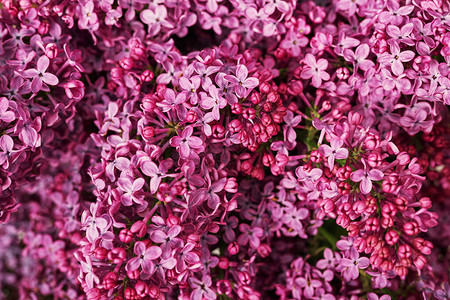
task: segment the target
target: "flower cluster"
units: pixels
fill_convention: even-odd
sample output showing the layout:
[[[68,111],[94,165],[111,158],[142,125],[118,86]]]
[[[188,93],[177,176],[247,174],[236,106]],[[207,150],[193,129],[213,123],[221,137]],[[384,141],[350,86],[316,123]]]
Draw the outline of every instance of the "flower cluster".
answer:
[[[426,299],[448,299],[448,240],[441,235],[449,229],[450,155],[448,109],[450,102],[450,4],[442,0],[409,1],[401,0],[378,1],[350,0],[301,1],[285,0],[252,1],[218,0],[79,0],[73,1],[9,0],[0,2],[0,226],[0,298],[11,299],[273,299],[399,299],[421,295]]]

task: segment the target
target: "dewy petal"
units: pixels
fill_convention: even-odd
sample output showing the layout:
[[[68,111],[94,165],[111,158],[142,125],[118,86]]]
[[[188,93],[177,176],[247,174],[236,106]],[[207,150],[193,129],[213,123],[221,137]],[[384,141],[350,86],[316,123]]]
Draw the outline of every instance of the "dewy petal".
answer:
[[[142,255],[145,251],[146,247],[144,243],[139,241],[137,242],[136,243],[134,247],[134,253],[138,256]]]
[[[166,241],[167,235],[161,230],[156,230],[151,233],[150,238],[153,242],[158,243],[162,243]]]
[[[147,274],[151,274],[150,275],[154,273],[154,262],[153,264],[152,260],[146,259],[144,261],[143,259],[141,263],[142,267],[142,271]]]
[[[308,79],[312,77],[314,77],[312,76],[316,73],[314,73],[313,69],[309,68],[304,68],[306,69],[302,70],[300,77],[303,79]]]
[[[187,158],[188,158],[190,153],[190,149],[187,143],[188,142],[182,142],[179,147],[179,153],[181,157],[186,159]]]
[[[356,49],[355,53],[355,57],[359,60],[360,60],[364,59],[368,57],[369,53],[370,50],[368,45],[366,44],[362,44]]]

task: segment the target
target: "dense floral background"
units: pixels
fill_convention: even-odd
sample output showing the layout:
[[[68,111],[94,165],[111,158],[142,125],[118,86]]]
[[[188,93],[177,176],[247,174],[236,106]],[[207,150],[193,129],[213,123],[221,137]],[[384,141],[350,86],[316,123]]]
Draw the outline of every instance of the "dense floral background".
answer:
[[[450,3],[445,0],[1,0],[0,13],[0,299],[368,299],[450,299],[449,275],[450,205]]]

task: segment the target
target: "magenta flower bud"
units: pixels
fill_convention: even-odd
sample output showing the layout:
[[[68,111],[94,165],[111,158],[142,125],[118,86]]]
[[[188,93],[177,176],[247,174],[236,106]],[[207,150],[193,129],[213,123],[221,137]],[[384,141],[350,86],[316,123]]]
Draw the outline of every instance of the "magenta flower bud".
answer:
[[[407,258],[411,256],[412,253],[411,248],[410,246],[406,244],[403,244],[398,247],[398,253],[399,257],[403,258]]]
[[[251,108],[245,108],[243,111],[243,112],[242,116],[246,119],[252,120],[256,117],[256,113],[255,109]]]
[[[245,286],[250,285],[251,281],[251,277],[248,272],[244,271],[242,271],[238,273],[238,277],[240,282]]]
[[[102,283],[106,290],[112,289],[116,286],[118,277],[118,274],[112,271],[111,271],[104,276]]]
[[[38,28],[38,33],[41,35],[46,35],[48,32],[50,27],[50,23],[49,22],[45,20],[46,21],[41,22]]]
[[[373,268],[374,267],[379,267],[383,261],[383,258],[378,255],[379,254],[373,253],[372,254],[370,258],[370,262]]]
[[[342,227],[345,228],[347,228],[350,223],[350,220],[348,216],[344,215],[339,215],[336,220],[336,224],[337,224]]]
[[[106,259],[109,251],[105,248],[101,247],[99,247],[94,250],[94,257],[95,257],[100,260]]]
[[[242,124],[239,120],[235,119],[231,121],[230,122],[228,125],[229,130],[233,133],[236,133],[241,131],[242,129]]]
[[[218,266],[220,269],[224,269],[224,270],[228,268],[229,264],[229,262],[227,258],[225,257],[220,257],[219,259]]]
[[[272,111],[273,107],[272,103],[266,102],[265,102],[262,107],[263,107],[263,111],[268,112]]]
[[[376,217],[372,217],[367,220],[365,226],[366,230],[373,231],[377,231],[377,230],[379,227],[379,221]]]
[[[389,202],[389,203],[384,204],[382,207],[382,215],[386,217],[394,217],[397,212],[397,210],[393,204]]]
[[[224,127],[223,126],[219,124],[216,124],[212,126],[212,136],[217,139],[223,138],[226,132]]]
[[[259,91],[260,89],[261,93],[268,94],[271,90],[271,86],[266,82],[261,82],[259,86]]]
[[[126,57],[122,59],[121,59],[119,63],[122,69],[126,70],[130,70],[133,69],[134,65],[135,65],[133,59]]]
[[[259,93],[255,92],[253,92],[250,97],[250,101],[255,105],[259,104],[261,101],[261,95]]]
[[[173,215],[169,215],[171,216],[168,216],[166,222],[169,227],[174,227],[172,226],[178,225],[180,224],[180,220],[177,216]]]
[[[138,297],[143,298],[148,295],[149,289],[147,284],[140,280],[139,279],[135,285],[135,289]]]
[[[395,245],[398,242],[399,238],[399,234],[394,230],[389,230],[385,235],[385,239],[387,244],[393,246],[391,245]]]
[[[227,178],[227,180],[226,184],[223,189],[228,192],[231,193],[237,193],[238,189],[238,186],[236,178],[232,177],[231,178]]]
[[[392,218],[388,216],[383,216],[381,219],[381,227],[385,229],[389,228],[394,226],[394,222],[393,218]]]
[[[222,295],[223,294],[227,295],[227,296],[231,295],[232,291],[232,287],[230,282],[224,278],[216,283],[217,288],[217,292]]]
[[[349,78],[350,73],[348,69],[344,67],[341,67],[336,70],[336,74],[337,78],[341,80],[345,80]]]
[[[382,161],[381,156],[377,153],[370,153],[367,158],[367,163],[372,167],[376,167],[380,165]]]
[[[388,260],[384,260],[379,267],[381,270],[386,271],[392,270],[394,266],[392,262],[393,261]]]
[[[143,97],[142,102],[142,106],[143,110],[149,112],[153,111],[156,107],[156,103],[155,103],[154,99],[153,99],[148,95],[147,95]]]
[[[275,92],[270,92],[267,97],[267,101],[271,103],[276,103],[280,98],[279,94]]]
[[[321,161],[322,157],[322,156],[318,150],[313,150],[312,152],[311,150],[311,154],[310,157],[311,161],[315,163],[319,163]]]
[[[403,277],[407,275],[408,271],[407,267],[403,266],[399,265],[401,266],[396,266],[395,265],[394,270],[398,276]]]
[[[419,233],[419,229],[417,223],[414,221],[410,221],[412,222],[408,222],[403,225],[403,228],[406,234],[411,236],[415,235]]]
[[[117,67],[115,67],[110,70],[111,75],[111,79],[114,81],[122,81],[123,77],[123,70]]]
[[[63,86],[65,90],[65,92],[68,98],[77,101],[81,100],[84,97],[85,93],[85,87],[83,82],[78,80],[70,80],[70,81],[64,84]]]
[[[431,208],[432,207],[432,203],[429,197],[422,197],[419,201],[422,208],[427,209]]]
[[[264,166],[269,167],[273,164],[275,163],[275,159],[271,153],[264,153],[262,158],[262,162]]]
[[[148,140],[154,137],[155,135],[155,130],[154,128],[150,126],[145,126],[147,127],[144,127],[142,131],[142,135],[144,139]]]
[[[407,208],[407,200],[403,197],[398,197],[394,199],[394,202],[398,210],[403,211],[405,211]]]
[[[260,244],[260,245],[257,249],[258,254],[262,257],[264,258],[269,256],[272,251],[271,247],[267,244]]]
[[[357,201],[353,203],[352,209],[355,213],[360,214],[364,212],[365,212],[367,204],[363,201]]]
[[[236,255],[239,251],[239,245],[235,242],[231,242],[233,243],[229,244],[227,248],[229,253],[231,254],[229,255]]]
[[[427,262],[426,258],[422,255],[419,255],[413,262],[415,266],[419,269],[425,268],[423,267],[425,266]]]
[[[135,280],[139,278],[140,274],[140,273],[139,269],[137,269],[133,271],[127,271],[127,276],[131,279]]]
[[[148,289],[148,293],[147,293],[151,300],[152,299],[158,299],[160,295],[160,291],[158,287],[154,286],[149,286]]]
[[[58,50],[57,45],[53,43],[50,43],[46,45],[45,50],[45,54],[49,59],[53,59],[57,57],[59,51]]]
[[[93,289],[85,290],[86,296],[88,300],[97,300],[101,298],[101,296],[100,292],[98,288],[91,288]]]
[[[269,124],[271,125],[267,126],[266,131],[271,137],[275,136],[280,130],[280,126],[277,124]]]
[[[362,237],[357,237],[353,243],[353,245],[357,250],[357,251],[361,253],[361,252],[365,251],[365,250],[367,246],[367,241]]]
[[[348,117],[350,124],[355,125],[360,125],[364,119],[364,116],[361,114],[360,113],[351,111],[350,113],[349,111]]]
[[[136,290],[131,287],[127,287],[124,292],[125,299],[130,300],[135,300],[136,294]]]
[[[131,232],[136,234],[137,236],[137,237],[141,238],[146,234],[147,230],[147,225],[142,221],[137,221],[131,226],[130,230]]]
[[[382,188],[383,192],[388,193],[393,193],[396,189],[397,185],[396,184],[392,184],[391,181],[387,180],[384,180],[382,183]]]
[[[108,254],[108,259],[112,261],[116,264],[122,263],[125,259],[126,257],[126,253],[125,249],[121,248],[113,248]]]
[[[133,233],[129,230],[125,228],[126,229],[122,229],[119,234],[119,240],[124,243],[130,243],[132,241],[133,237]]]
[[[144,70],[142,74],[140,76],[141,81],[144,82],[149,82],[153,80],[154,78],[154,73],[150,70],[146,69],[148,70]]]
[[[198,116],[196,112],[192,111],[189,111],[186,116],[186,117],[185,121],[189,123],[193,123],[197,121],[198,120]]]
[[[237,103],[235,103],[231,105],[231,110],[233,114],[238,114],[238,115],[242,113],[243,109],[241,104]]]
[[[373,150],[377,148],[378,148],[380,143],[378,138],[377,137],[373,135],[369,135],[365,140],[365,145],[366,149]]]
[[[249,160],[245,160],[247,161],[242,162],[241,167],[241,171],[247,174],[250,174],[253,167],[251,162]]]

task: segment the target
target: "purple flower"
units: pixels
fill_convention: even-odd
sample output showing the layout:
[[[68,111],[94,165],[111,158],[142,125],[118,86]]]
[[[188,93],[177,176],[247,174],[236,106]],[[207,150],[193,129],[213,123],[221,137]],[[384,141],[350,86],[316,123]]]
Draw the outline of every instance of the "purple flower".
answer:
[[[208,90],[209,92],[209,96],[206,96],[201,100],[200,105],[205,109],[211,109],[212,107],[212,116],[213,116],[215,120],[220,120],[220,109],[224,108],[227,104],[227,102],[223,97],[219,95],[219,91],[215,86],[211,85]]]
[[[301,78],[306,79],[312,78],[312,85],[317,88],[322,84],[322,80],[330,80],[330,75],[325,71],[328,66],[328,61],[325,59],[320,59],[317,61],[313,54],[308,53],[305,57],[304,61],[307,65],[300,74]]]
[[[407,62],[413,59],[415,56],[414,52],[408,50],[401,52],[398,44],[393,40],[390,44],[391,53],[385,53],[381,55],[378,60],[381,63],[386,65],[390,63],[392,71],[395,75],[399,76],[403,74],[404,70],[403,62]]]
[[[246,97],[249,92],[248,90],[250,90],[254,88],[259,85],[259,80],[256,78],[252,77],[248,77],[248,70],[246,66],[244,65],[238,65],[236,68],[236,76],[230,75],[225,76],[225,79],[229,81],[234,84],[235,88],[236,95],[239,97]]]
[[[364,269],[368,267],[370,263],[368,257],[359,257],[359,253],[355,248],[351,248],[349,252],[349,257],[345,257],[340,260],[338,266],[336,266],[336,271],[341,272],[341,275],[344,277],[345,281],[348,281],[356,279],[359,277],[359,269]]]
[[[384,175],[382,171],[377,169],[369,169],[366,165],[365,161],[363,160],[362,160],[364,167],[364,169],[360,169],[351,173],[350,178],[352,181],[356,182],[360,182],[360,189],[363,194],[369,194],[372,189],[372,180],[375,181],[379,181],[383,179]]]
[[[15,116],[14,112],[10,111],[8,111],[9,105],[9,101],[7,98],[3,97],[1,97],[0,100],[0,120],[4,122],[9,123],[15,120]]]
[[[189,278],[189,282],[193,290],[190,296],[190,300],[204,299],[208,299],[208,300],[217,298],[216,293],[209,287],[212,285],[212,281],[210,276],[206,275],[205,274],[201,280],[196,279],[198,278],[192,277]]]
[[[238,238],[237,241],[240,245],[247,245],[250,241],[250,246],[254,249],[258,248],[260,244],[260,239],[264,234],[263,229],[259,227],[251,227],[247,224],[240,224],[239,228],[242,233]]]
[[[124,192],[121,197],[121,201],[124,206],[130,206],[134,203],[132,202],[142,205],[144,204],[143,197],[144,196],[141,191],[146,181],[142,178],[138,178],[134,180],[126,175],[118,178],[118,185],[120,189]]]
[[[182,132],[180,136],[176,136],[171,138],[170,143],[171,146],[176,147],[180,155],[180,157],[185,159],[189,158],[192,149],[197,150],[202,149],[203,145],[203,140],[198,137],[192,136],[193,132],[193,127],[188,125]]]
[[[173,225],[175,226],[171,227],[167,233],[161,230],[157,230],[153,231],[150,235],[151,240],[156,243],[160,243],[160,245],[162,252],[162,258],[167,259],[172,255],[172,249],[174,249],[182,246],[183,241],[179,238],[175,238],[180,234],[182,228],[178,225]]]
[[[319,150],[324,157],[328,157],[328,161],[329,167],[332,171],[334,164],[335,159],[343,159],[347,158],[349,153],[347,149],[346,148],[342,148],[344,142],[342,140],[332,139],[330,143],[331,147],[325,144],[321,145],[319,148]]]
[[[46,84],[53,85],[57,85],[59,82],[58,78],[54,74],[46,72],[49,66],[50,62],[48,56],[41,56],[38,60],[36,67],[36,69],[30,69],[23,71],[22,75],[27,78],[33,78],[31,85],[31,89],[34,94],[41,90],[48,91],[50,90]]]
[[[126,265],[126,270],[131,272],[136,270],[140,267],[142,267],[142,271],[147,274],[152,275],[154,272],[155,266],[153,261],[161,256],[162,252],[161,248],[157,246],[151,246],[147,248],[145,242],[137,241],[134,247],[134,253],[137,256],[131,259],[130,259]]]
[[[141,169],[144,174],[151,177],[150,184],[150,191],[152,194],[157,192],[157,191],[162,179],[171,175],[167,174],[168,170],[172,167],[173,163],[171,159],[167,159],[161,162],[159,166],[159,167],[153,162],[152,161],[148,159],[144,159],[141,165]]]

